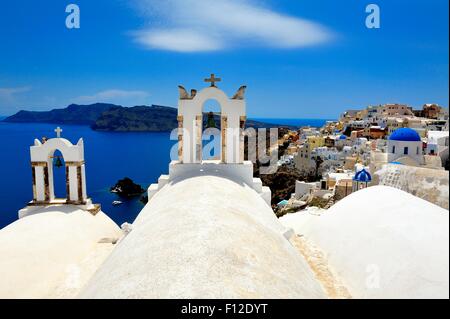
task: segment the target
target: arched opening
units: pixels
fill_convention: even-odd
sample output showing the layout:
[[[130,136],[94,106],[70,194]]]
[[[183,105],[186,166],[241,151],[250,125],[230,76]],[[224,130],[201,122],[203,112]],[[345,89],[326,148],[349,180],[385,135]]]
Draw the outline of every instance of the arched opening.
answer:
[[[49,174],[53,176],[53,185],[49,185],[53,189],[54,199],[64,199],[68,198],[67,189],[67,175],[65,161],[62,152],[56,149],[51,155],[49,159]]]
[[[222,141],[221,126],[221,107],[218,101],[212,99],[206,100],[203,105],[202,120],[202,160],[221,160]]]

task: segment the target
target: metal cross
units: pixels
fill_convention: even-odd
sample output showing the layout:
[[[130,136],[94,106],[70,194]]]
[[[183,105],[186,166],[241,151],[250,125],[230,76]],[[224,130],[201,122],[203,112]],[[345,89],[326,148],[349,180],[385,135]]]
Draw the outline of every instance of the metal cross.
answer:
[[[221,80],[221,78],[215,78],[215,75],[213,74],[211,74],[210,78],[206,78],[204,81],[208,83],[209,82],[211,83],[211,87],[216,87],[215,82],[220,82]]]

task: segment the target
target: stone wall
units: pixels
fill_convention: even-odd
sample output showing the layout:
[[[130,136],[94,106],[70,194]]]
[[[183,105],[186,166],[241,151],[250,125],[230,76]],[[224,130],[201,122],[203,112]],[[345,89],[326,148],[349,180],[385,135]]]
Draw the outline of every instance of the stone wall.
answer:
[[[382,185],[394,187],[400,189],[420,198],[428,201],[448,210],[449,208],[449,172],[444,170],[431,169],[401,165],[391,164],[387,164],[375,173],[379,180],[379,184]]]

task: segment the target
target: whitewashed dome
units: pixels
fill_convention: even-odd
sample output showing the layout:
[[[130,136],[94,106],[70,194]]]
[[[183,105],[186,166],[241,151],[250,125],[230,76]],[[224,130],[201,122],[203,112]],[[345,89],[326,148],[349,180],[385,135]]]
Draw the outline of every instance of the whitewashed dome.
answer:
[[[144,208],[133,225],[133,229],[119,244],[89,283],[80,297],[85,298],[322,298],[326,297],[306,262],[283,235],[286,230],[278,221],[271,209],[259,195],[247,185],[217,176],[200,176],[177,181],[172,181],[161,189]]]
[[[298,234],[302,235],[325,254],[331,267],[354,298],[449,298],[449,211],[395,188],[384,186],[373,186],[351,194],[321,214],[291,214],[281,219],[284,224],[295,229]]]
[[[113,242],[118,240],[122,234],[120,228],[107,216],[101,211],[95,215],[71,205],[56,205],[38,208],[34,214],[20,219],[0,230],[0,298],[74,298],[79,294],[80,290],[114,248]]]

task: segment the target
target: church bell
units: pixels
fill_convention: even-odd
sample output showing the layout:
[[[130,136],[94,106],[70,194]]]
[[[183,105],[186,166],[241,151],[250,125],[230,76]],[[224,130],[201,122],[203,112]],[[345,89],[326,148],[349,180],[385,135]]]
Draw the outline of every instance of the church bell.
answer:
[[[61,157],[58,156],[54,158],[54,163],[55,167],[59,168],[63,166],[62,162]]]

